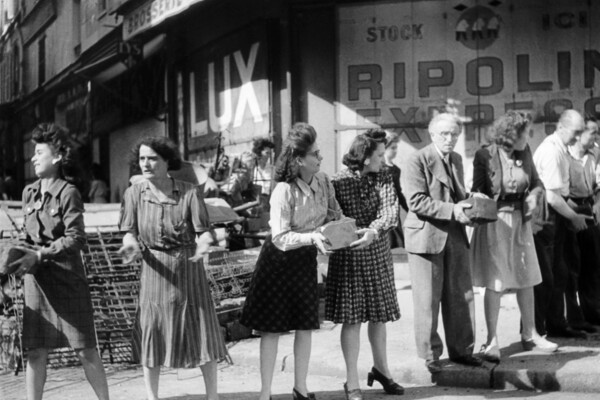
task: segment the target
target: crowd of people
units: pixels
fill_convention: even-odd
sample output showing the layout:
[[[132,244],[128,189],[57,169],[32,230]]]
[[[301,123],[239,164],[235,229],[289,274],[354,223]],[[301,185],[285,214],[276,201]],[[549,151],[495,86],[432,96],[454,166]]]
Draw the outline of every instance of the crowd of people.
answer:
[[[223,164],[216,172],[235,189],[231,201],[243,201],[243,192],[255,181],[261,204],[269,210],[271,232],[262,246],[240,321],[260,335],[261,400],[269,400],[280,334],[294,330],[294,400],[316,398],[306,387],[313,331],[319,328],[319,294],[317,282],[317,252],[329,255],[324,318],[342,325],[340,341],[346,369],[344,392],[348,400],[362,400],[358,369],[361,324],[366,324],[373,362],[366,384],[380,383],[387,394],[402,395],[405,389],[392,378],[387,356],[386,323],[401,318],[394,281],[391,248],[401,246],[407,250],[412,282],[416,352],[432,375],[440,372],[443,343],[438,333],[438,316],[441,308],[448,358],[455,363],[477,367],[484,361],[501,362],[498,320],[502,295],[508,290],[515,291],[521,315],[521,345],[524,351],[556,352],[558,346],[549,337],[583,337],[600,326],[600,230],[597,219],[600,203],[594,200],[600,182],[598,124],[572,109],[562,113],[554,131],[532,152],[528,144],[532,121],[522,112],[510,111],[493,121],[490,143],[475,154],[471,191],[465,187],[463,159],[453,150],[464,127],[459,116],[446,112],[435,115],[427,126],[432,142],[406,159],[402,172],[395,164],[399,136],[376,128],[357,135],[343,158],[344,169],[330,178],[319,170],[323,159],[314,127],[299,122],[290,129],[275,167],[269,163],[274,145],[268,140],[255,141],[253,151],[242,158],[242,169]],[[181,161],[176,145],[166,137],[143,138],[132,150],[131,167],[143,177],[125,190],[118,227],[125,233],[120,251],[125,262],[141,259],[140,294],[133,341],[142,366],[148,399],[158,399],[160,367],[201,368],[208,400],[217,400],[217,361],[229,360],[201,260],[215,240],[200,187],[171,178],[168,171],[178,169]],[[80,193],[72,183],[77,172],[68,136],[53,124],[40,124],[33,133],[35,149],[32,161],[38,180],[23,190],[25,246],[18,247],[21,257],[12,263],[24,277],[25,310],[23,344],[27,351],[27,398],[42,399],[48,350],[68,346],[76,350],[87,376],[99,399],[108,399],[106,376],[97,352],[90,295],[80,257],[73,257],[84,245],[83,205]],[[355,219],[357,239],[346,248],[331,251],[320,227],[345,216]],[[487,334],[479,354],[475,354],[474,286],[485,288],[484,303]],[[469,197],[495,200],[497,210],[496,220],[482,224],[471,219]],[[400,208],[408,212],[401,223]]]

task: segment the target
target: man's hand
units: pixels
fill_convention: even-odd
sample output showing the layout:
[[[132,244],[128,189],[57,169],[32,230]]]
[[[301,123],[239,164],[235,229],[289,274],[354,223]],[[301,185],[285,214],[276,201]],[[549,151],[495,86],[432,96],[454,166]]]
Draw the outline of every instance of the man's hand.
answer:
[[[375,230],[370,228],[363,228],[356,231],[356,235],[361,235],[363,236],[350,244],[349,246],[352,250],[356,250],[361,249],[367,247],[377,238],[377,234]]]
[[[40,261],[38,256],[37,251],[26,247],[19,246],[15,246],[15,249],[17,249],[22,253],[21,257],[14,261],[9,264],[9,268],[17,268],[14,274],[17,276],[22,276],[27,273],[33,272],[34,268],[38,265],[39,261]]]
[[[570,220],[576,232],[583,231],[583,230],[587,229],[588,226],[586,221],[595,219],[592,216],[588,216],[583,214],[575,214]]]
[[[472,208],[472,204],[458,203],[454,205],[453,211],[453,215],[456,221],[457,221],[462,224],[467,225],[471,225],[472,223],[471,219],[464,213],[464,209]]]
[[[322,233],[318,232],[315,232],[311,234],[311,241],[317,248],[321,254],[327,255],[332,253],[331,251],[326,249],[325,244],[326,243],[328,242],[326,238]]]

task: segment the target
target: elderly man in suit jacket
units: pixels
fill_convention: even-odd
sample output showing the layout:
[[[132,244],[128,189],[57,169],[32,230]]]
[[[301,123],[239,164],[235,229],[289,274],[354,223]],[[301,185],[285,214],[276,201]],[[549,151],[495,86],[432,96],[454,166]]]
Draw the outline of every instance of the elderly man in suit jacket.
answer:
[[[469,205],[458,203],[467,197],[464,186],[462,157],[453,150],[462,129],[462,122],[454,114],[442,113],[433,118],[428,127],[432,143],[412,155],[407,162],[401,184],[408,203],[409,211],[404,224],[405,244],[410,266],[415,315],[415,332],[418,356],[426,360],[426,367],[434,374],[442,369],[438,359],[443,352],[443,345],[437,330],[440,303],[449,357],[453,362],[473,366],[481,366],[481,360],[473,357],[474,337],[474,304],[468,252],[469,243],[464,227],[472,223],[463,210]]]

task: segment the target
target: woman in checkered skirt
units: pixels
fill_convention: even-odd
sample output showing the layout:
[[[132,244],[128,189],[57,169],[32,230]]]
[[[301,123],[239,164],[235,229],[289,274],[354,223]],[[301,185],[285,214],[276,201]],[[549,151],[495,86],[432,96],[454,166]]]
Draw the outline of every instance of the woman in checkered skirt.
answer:
[[[304,123],[296,123],[292,129],[278,161],[275,173],[276,185],[270,198],[270,215],[271,235],[265,242],[259,256],[242,314],[241,323],[261,333],[260,357],[261,361],[261,391],[259,400],[269,400],[280,333],[295,330],[294,359],[294,378],[293,399],[298,400],[314,398],[314,394],[308,393],[306,382],[311,346],[311,331],[319,328],[317,278],[317,247],[321,252],[326,253],[323,243],[326,239],[316,229],[327,222],[341,218],[341,212],[328,176],[319,172],[322,158],[316,143],[316,133],[313,127]]]
[[[23,345],[27,350],[26,386],[28,399],[41,399],[46,379],[46,368],[49,350],[55,348],[70,347],[74,349],[82,364],[87,378],[99,399],[107,400],[109,396],[105,372],[97,350],[91,297],[80,252],[86,241],[83,214],[83,203],[78,189],[72,184],[78,171],[71,143],[67,134],[52,123],[39,124],[33,131],[32,139],[35,144],[34,154],[31,160],[38,180],[26,187],[23,192],[24,226],[27,242],[40,250],[21,248],[23,256],[13,263],[19,267],[18,275],[24,273],[24,294],[25,302],[23,328]]]
[[[368,376],[368,386],[372,385],[373,380],[379,381],[388,394],[403,394],[403,388],[391,379],[386,356],[386,322],[397,320],[400,316],[394,280],[389,238],[387,231],[398,225],[399,205],[391,175],[381,170],[385,153],[386,135],[383,130],[370,130],[356,137],[342,162],[348,167],[332,178],[337,199],[345,216],[355,219],[360,232],[364,232],[361,243],[353,248],[336,251],[330,256],[327,283],[326,319],[343,324],[341,336],[342,349],[346,363],[347,381],[344,386],[347,399],[362,399],[357,368],[361,324],[368,322],[369,337],[374,360],[374,365]]]

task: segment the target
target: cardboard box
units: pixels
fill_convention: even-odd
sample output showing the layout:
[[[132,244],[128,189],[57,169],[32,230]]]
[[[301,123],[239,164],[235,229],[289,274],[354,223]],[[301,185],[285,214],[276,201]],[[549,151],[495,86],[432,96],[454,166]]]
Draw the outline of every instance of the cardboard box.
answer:
[[[330,222],[322,226],[319,230],[328,240],[330,244],[326,244],[326,248],[329,250],[335,250],[347,247],[359,238],[356,233],[357,228],[354,218],[345,217],[339,220]]]
[[[459,203],[464,204],[470,204],[473,206],[464,210],[466,215],[475,223],[485,223],[492,222],[497,220],[497,208],[496,201],[491,199],[476,197],[471,197],[471,198],[464,200]]]

